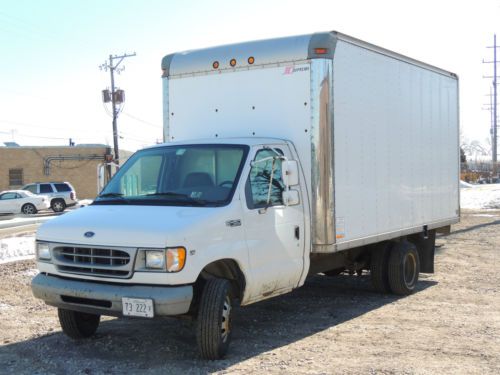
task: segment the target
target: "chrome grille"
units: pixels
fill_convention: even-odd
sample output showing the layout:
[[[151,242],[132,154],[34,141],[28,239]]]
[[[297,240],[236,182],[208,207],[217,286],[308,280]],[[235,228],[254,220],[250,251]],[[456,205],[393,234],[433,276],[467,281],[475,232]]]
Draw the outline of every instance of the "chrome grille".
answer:
[[[124,249],[99,248],[89,247],[59,246],[53,249],[55,263],[59,271],[63,272],[74,273],[96,276],[126,278],[130,276],[132,269],[131,254]]]

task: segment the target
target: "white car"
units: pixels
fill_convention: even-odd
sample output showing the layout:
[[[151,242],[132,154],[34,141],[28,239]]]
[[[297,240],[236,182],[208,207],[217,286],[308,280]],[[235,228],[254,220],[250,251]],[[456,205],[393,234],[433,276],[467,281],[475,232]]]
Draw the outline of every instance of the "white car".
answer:
[[[20,190],[11,190],[7,191],[0,192],[0,213],[21,213],[29,215],[35,214],[40,210],[45,210],[50,207],[50,203],[48,197],[44,196],[35,195],[28,191]]]

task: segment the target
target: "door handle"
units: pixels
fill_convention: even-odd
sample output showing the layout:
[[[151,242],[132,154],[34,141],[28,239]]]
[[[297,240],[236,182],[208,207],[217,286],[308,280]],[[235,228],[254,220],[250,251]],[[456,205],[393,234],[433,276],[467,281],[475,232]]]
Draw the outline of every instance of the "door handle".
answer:
[[[300,228],[299,226],[295,226],[294,232],[295,238],[295,239],[299,240],[300,238]]]

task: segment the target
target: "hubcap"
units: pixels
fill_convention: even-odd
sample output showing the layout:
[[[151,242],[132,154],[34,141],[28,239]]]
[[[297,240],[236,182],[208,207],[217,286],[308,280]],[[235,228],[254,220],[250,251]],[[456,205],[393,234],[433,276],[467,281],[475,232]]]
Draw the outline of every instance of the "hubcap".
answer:
[[[33,214],[34,211],[32,206],[26,206],[24,209],[24,213],[27,214]]]
[[[61,202],[55,202],[54,205],[54,209],[58,211],[62,210],[63,206]]]
[[[224,342],[226,342],[228,338],[231,331],[231,302],[228,295],[226,297],[223,305],[222,312],[221,334],[222,340]]]
[[[414,254],[410,253],[405,257],[404,268],[404,274],[405,282],[407,286],[411,286],[415,283],[416,273],[416,259]]]

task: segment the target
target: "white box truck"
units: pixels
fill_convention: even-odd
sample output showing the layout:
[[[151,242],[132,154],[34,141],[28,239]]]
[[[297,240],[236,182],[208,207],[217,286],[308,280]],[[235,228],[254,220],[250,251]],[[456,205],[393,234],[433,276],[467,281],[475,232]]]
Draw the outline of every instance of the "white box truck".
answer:
[[[302,36],[265,40],[171,54],[163,58],[164,143],[138,151],[122,167],[91,205],[42,224],[37,234],[37,259],[40,272],[31,283],[34,295],[57,308],[62,330],[73,339],[92,336],[98,327],[101,314],[130,317],[191,316],[197,319],[197,339],[202,358],[219,359],[227,352],[232,330],[231,319],[235,304],[246,305],[291,291],[303,285],[308,275],[322,273],[329,275],[370,271],[375,290],[405,295],[414,291],[420,272],[433,273],[435,233],[449,231],[450,225],[459,221],[459,166],[458,79],[455,74],[336,32],[325,32]]]

